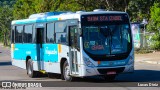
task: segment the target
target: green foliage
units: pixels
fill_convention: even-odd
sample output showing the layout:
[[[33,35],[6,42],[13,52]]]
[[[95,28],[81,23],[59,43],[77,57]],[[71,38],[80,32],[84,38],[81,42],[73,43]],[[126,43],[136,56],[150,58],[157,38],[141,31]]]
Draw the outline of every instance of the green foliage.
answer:
[[[97,8],[97,3],[98,5],[97,1],[93,0],[63,0],[63,1],[60,5],[60,7],[56,10],[59,11],[82,11],[80,10],[90,11],[96,8]]]
[[[159,41],[159,37],[157,37],[158,31],[158,30],[160,27],[160,4],[159,0],[0,0],[0,14],[1,12],[0,19],[0,40],[2,41],[6,41],[5,38],[9,39],[10,25],[11,21],[14,19],[24,19],[29,17],[29,15],[36,13],[50,12],[55,11],[74,11],[72,12],[84,10],[87,11],[91,11],[95,9],[102,8],[100,9],[119,11],[124,11],[128,12],[131,18],[131,21],[136,21],[141,22],[143,18],[149,20],[149,24],[147,26],[147,30],[155,33],[155,37],[152,39],[157,42],[154,44],[157,48],[159,44],[158,39]]]
[[[13,13],[14,19],[18,19],[27,18],[28,16],[29,15],[34,13],[34,9],[33,8],[34,4],[32,3],[35,1],[31,0],[17,0],[16,4],[15,2],[13,9],[14,7]],[[39,0],[34,0],[37,1]]]
[[[151,7],[150,12],[151,10],[150,18],[151,16],[149,23],[147,27],[148,29],[148,31],[153,32],[155,33],[151,39],[152,41],[152,45],[150,46],[154,49],[160,49],[160,2],[158,3],[153,3],[155,4]]]
[[[11,1],[5,0],[1,0],[0,3],[1,4],[0,9],[0,14],[1,12],[0,17],[0,41],[3,41],[4,45],[8,45],[10,34],[10,30],[11,24],[10,23],[13,19],[12,15],[13,17],[13,8],[12,7],[14,3],[14,0],[9,0]]]
[[[107,10],[111,10],[126,11],[127,7],[129,3],[129,0],[113,0],[115,1],[111,0],[17,0],[16,4],[14,6],[14,12],[13,10],[14,19],[21,19],[26,18],[30,15],[34,13],[48,12],[53,11],[81,11],[79,10],[91,11],[95,9],[102,8]]]
[[[107,2],[105,4],[104,2],[106,9],[110,10],[123,11],[127,11],[128,9],[128,7],[130,0],[103,0]]]
[[[157,33],[153,35],[151,39],[152,45],[151,43],[151,48],[155,50],[160,50],[160,34],[158,33]]]
[[[153,6],[154,2],[158,0],[130,0],[128,8],[129,10],[128,11],[131,17],[131,20],[136,22],[140,22],[144,19],[142,18],[149,19],[150,17],[150,7]]]
[[[154,27],[155,25],[155,29],[154,32],[156,30],[157,33],[158,29],[160,29],[160,3],[155,3],[153,7],[151,9],[151,16],[150,21],[153,22]]]

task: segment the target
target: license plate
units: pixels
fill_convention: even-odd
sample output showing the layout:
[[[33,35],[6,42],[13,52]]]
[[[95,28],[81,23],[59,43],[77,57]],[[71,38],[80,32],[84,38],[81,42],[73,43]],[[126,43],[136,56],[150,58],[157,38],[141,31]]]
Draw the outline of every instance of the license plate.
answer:
[[[117,73],[114,71],[109,71],[108,73],[107,71],[107,75],[112,75]]]

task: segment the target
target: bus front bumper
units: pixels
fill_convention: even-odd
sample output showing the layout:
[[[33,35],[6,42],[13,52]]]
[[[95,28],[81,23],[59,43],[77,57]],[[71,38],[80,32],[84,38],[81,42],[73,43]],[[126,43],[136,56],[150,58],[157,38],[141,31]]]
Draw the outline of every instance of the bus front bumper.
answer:
[[[81,68],[82,71],[80,76],[85,77],[86,76],[90,76],[103,75],[107,75],[109,71],[110,72],[115,72],[115,74],[126,73],[132,73],[134,70],[134,65],[127,65],[123,66],[109,67],[88,67],[85,65],[81,65],[82,69]]]

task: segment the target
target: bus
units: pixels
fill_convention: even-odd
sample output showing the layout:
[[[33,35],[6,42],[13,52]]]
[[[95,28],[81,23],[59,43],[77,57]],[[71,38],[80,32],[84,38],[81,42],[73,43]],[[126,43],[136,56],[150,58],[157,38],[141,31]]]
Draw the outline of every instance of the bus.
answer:
[[[103,77],[106,81],[114,80],[117,75],[123,73],[132,73],[134,70],[134,48],[133,44],[131,28],[128,14],[126,12],[116,11],[108,11],[98,9],[88,12],[84,11],[70,12],[51,12],[39,13],[30,15],[27,19],[17,20],[13,20],[11,23],[11,59],[12,65],[22,68],[26,70],[29,77],[33,78],[38,76],[40,72],[47,74],[50,76],[57,74],[61,75],[61,80],[71,81],[75,80],[75,78],[79,77],[98,76]]]

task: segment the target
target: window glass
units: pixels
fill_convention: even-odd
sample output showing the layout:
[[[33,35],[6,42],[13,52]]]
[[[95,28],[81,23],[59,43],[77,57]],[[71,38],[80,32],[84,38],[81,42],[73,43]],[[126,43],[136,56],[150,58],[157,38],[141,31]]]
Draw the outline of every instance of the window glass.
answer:
[[[60,43],[65,44],[67,43],[67,38],[66,34],[67,36],[66,32],[67,28],[66,26],[66,22],[61,22],[63,21],[59,22],[56,22],[55,25],[55,31],[56,39],[56,43]]]
[[[23,26],[17,26],[15,32],[15,42],[18,43],[22,43],[22,36],[23,30]]]
[[[56,22],[55,25],[55,32],[66,32],[66,22]]]
[[[83,45],[85,50],[90,53],[92,54],[99,55],[97,54],[102,55],[107,55],[116,54],[127,53],[127,50],[128,52],[131,44],[131,36],[129,26],[129,24],[116,24],[114,25],[98,26],[85,26],[81,27],[83,28],[83,41],[84,45]]]
[[[47,42],[49,43],[53,43],[54,41],[54,23],[48,23],[47,26]]]
[[[70,45],[73,47],[80,48],[80,37],[79,39],[80,36],[78,32],[78,30],[77,26],[72,26],[69,28],[70,34],[70,38],[69,42],[70,40]]]
[[[23,35],[24,38],[23,39],[24,43],[32,43],[32,28],[33,30],[32,25],[26,25],[24,31],[24,37]]]
[[[56,33],[56,43],[62,43],[66,44],[66,39],[67,41],[66,34],[67,33]]]

